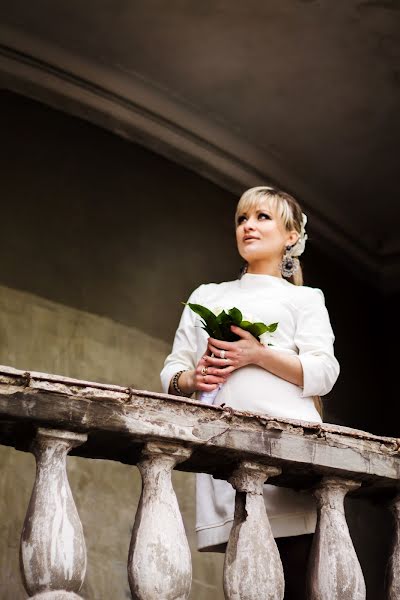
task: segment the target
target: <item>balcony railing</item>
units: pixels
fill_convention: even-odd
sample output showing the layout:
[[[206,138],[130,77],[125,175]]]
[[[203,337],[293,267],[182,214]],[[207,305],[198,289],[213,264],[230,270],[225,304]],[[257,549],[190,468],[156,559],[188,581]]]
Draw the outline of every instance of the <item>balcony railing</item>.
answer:
[[[78,456],[115,460],[138,465],[142,478],[142,492],[133,528],[128,560],[128,574],[132,597],[141,600],[183,600],[189,598],[191,583],[191,556],[178,504],[171,481],[172,469],[210,473],[231,483],[236,490],[235,518],[225,557],[224,582],[225,597],[230,600],[279,600],[283,598],[284,580],[281,562],[265,509],[262,491],[264,481],[309,490],[317,499],[318,517],[309,566],[310,600],[363,600],[366,596],[364,578],[346,523],[343,501],[347,493],[392,505],[394,516],[393,549],[387,569],[386,596],[388,600],[400,600],[400,499],[398,495],[400,474],[400,440],[376,436],[349,428],[296,421],[287,421],[210,406],[172,396],[0,367],[0,443],[34,453],[37,465],[36,477],[21,536],[20,556],[22,579],[30,598],[48,600],[79,599],[86,568],[86,552],[84,535],[66,474],[66,456],[72,448]]]

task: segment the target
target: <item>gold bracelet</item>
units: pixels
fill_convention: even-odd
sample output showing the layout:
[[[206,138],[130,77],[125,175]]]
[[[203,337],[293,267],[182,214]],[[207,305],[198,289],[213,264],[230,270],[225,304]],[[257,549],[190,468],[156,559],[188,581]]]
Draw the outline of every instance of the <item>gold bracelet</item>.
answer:
[[[188,370],[182,370],[175,373],[175,374],[172,379],[171,383],[173,388],[177,394],[177,395],[181,396],[185,396],[185,394],[180,388],[178,384],[179,377],[180,377],[182,373],[186,372]]]

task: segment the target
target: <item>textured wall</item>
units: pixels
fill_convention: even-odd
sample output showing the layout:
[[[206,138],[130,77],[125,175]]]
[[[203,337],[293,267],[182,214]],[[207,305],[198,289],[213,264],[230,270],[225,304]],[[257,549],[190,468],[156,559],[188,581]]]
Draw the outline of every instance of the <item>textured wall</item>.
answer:
[[[3,144],[8,149],[2,160],[2,218],[0,292],[0,364],[160,391],[159,372],[170,345],[182,306],[192,289],[203,282],[235,277],[240,264],[234,245],[231,196],[216,186],[178,166],[95,127],[32,102],[0,92]],[[130,534],[140,489],[137,469],[123,465],[69,458],[71,482],[87,536],[89,563],[85,593],[89,599],[126,598],[127,590],[126,564]],[[18,566],[18,539],[32,484],[32,457],[0,446],[0,501],[2,508],[0,550],[0,600],[19,599],[15,587],[20,589]],[[194,541],[194,476],[176,473],[175,479],[194,558],[193,599],[221,599],[221,555],[196,553]]]
[[[142,389],[160,390],[158,373],[169,347],[165,342],[156,339],[136,329],[121,325],[110,320],[49,301],[31,294],[0,286],[0,364],[18,365],[24,369],[36,369],[68,375],[78,375],[89,380],[129,384]],[[90,600],[130,598],[126,569],[131,529],[140,492],[140,477],[136,468],[118,463],[70,457],[67,462],[71,485],[85,531],[88,550],[88,571],[83,593]],[[27,597],[20,582],[18,563],[19,537],[33,482],[35,466],[31,455],[0,446],[0,600],[21,600]],[[202,600],[223,598],[221,590],[221,555],[200,554],[195,550],[194,527],[194,478],[192,474],[174,473],[174,480],[194,558],[192,598]]]

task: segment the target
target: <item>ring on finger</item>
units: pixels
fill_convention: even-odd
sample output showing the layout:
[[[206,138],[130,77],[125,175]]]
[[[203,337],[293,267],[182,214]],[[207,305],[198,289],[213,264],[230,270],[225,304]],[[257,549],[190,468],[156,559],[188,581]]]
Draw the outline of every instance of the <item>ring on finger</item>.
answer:
[[[221,359],[225,359],[226,358],[225,356],[226,352],[225,350],[221,350],[220,353],[220,357]]]
[[[205,377],[207,375],[208,371],[208,367],[207,366],[203,366],[205,367],[202,367],[201,372],[201,374]]]

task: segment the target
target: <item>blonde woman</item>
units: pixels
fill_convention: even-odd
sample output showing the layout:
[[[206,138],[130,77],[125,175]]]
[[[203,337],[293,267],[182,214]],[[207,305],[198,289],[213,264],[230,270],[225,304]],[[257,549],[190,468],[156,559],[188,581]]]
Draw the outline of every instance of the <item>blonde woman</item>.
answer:
[[[307,220],[298,203],[291,195],[267,186],[248,189],[239,200],[235,218],[237,248],[245,263],[242,276],[234,281],[202,285],[191,294],[188,302],[227,309],[238,307],[250,320],[278,324],[276,333],[263,335],[260,342],[249,333],[237,327],[231,328],[241,339],[235,342],[225,342],[209,338],[200,325],[199,319],[188,307],[184,309],[171,352],[161,373],[163,389],[171,394],[189,396],[218,389],[215,404],[277,417],[322,422],[317,399],[331,390],[339,374],[339,366],[333,351],[334,336],[321,290],[304,286],[298,257],[303,253],[307,237],[305,226]],[[313,498],[288,489],[265,484],[264,498],[272,529],[280,550],[285,572],[286,584],[285,598],[303,599],[305,564],[316,522],[316,513]],[[197,479],[196,500],[197,510],[196,527],[199,551],[224,551],[232,524],[234,511],[234,490],[227,481],[217,480],[206,474],[198,474]],[[295,586],[290,590],[291,580]]]

